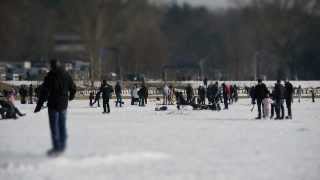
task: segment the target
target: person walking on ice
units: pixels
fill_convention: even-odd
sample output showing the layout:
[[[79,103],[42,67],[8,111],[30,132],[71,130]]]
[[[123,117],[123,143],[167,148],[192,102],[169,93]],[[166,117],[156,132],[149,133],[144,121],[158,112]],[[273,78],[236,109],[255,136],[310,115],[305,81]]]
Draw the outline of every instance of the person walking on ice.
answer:
[[[301,102],[302,90],[301,86],[300,84],[297,90],[298,102],[300,103]]]
[[[103,113],[110,113],[110,107],[109,103],[110,99],[112,96],[112,94],[114,91],[111,85],[108,84],[106,80],[103,80],[100,90],[101,95],[102,93],[103,103]]]
[[[288,113],[288,116],[284,117],[287,119],[292,119],[292,111],[291,107],[293,100],[293,85],[287,80],[285,83],[285,87],[284,96],[285,100]]]
[[[40,90],[40,96],[35,109],[34,112],[35,113],[39,112],[45,101],[47,101],[49,121],[52,143],[52,149],[48,150],[47,155],[55,157],[59,155],[64,152],[67,144],[67,132],[66,125],[67,115],[68,101],[74,99],[76,91],[76,87],[70,75],[61,67],[56,59],[50,60],[50,66],[51,70],[46,76]]]
[[[262,115],[261,116],[262,112],[261,114],[262,106],[262,102],[265,97],[266,99],[266,97],[269,92],[266,86],[262,81],[262,79],[258,79],[258,84],[255,86],[254,91],[254,99],[253,103],[254,103],[256,99],[257,101],[258,117],[255,118],[257,119],[261,119]]]
[[[284,99],[285,87],[281,84],[281,80],[277,80],[277,83],[275,84],[274,91],[274,96],[275,104],[276,116],[275,120],[280,120],[284,119],[284,103]]]
[[[315,98],[316,94],[315,96],[315,91],[313,87],[311,91],[312,102],[314,103],[315,102]]]
[[[121,108],[123,103],[122,98],[122,88],[119,81],[118,81],[115,86],[116,103],[116,107],[118,107],[118,103]]]

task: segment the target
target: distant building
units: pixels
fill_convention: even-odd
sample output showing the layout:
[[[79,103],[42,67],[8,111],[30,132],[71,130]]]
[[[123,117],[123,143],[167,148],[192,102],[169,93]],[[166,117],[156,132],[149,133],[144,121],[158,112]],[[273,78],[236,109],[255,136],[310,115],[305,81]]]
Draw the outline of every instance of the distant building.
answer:
[[[53,53],[51,56],[59,58],[59,59],[69,61],[74,59],[83,60],[87,60],[88,58],[87,52],[84,44],[79,34],[75,33],[61,32],[60,33],[56,33],[53,37],[54,41]]]
[[[51,56],[58,58],[61,61],[65,68],[72,76],[75,80],[85,80],[89,79],[89,70],[90,64],[88,60],[88,55],[84,44],[79,34],[71,32],[72,33],[66,32],[60,32],[55,34],[53,38],[54,40],[53,54]]]
[[[53,58],[57,58],[61,61],[62,65],[72,76],[76,80],[89,80],[89,73],[90,63],[88,62],[88,58],[85,47],[79,35],[75,33],[56,33],[53,38],[54,40],[54,45],[52,50],[48,55],[48,57],[40,59],[32,59],[27,61],[21,62],[4,62],[0,63],[0,80],[42,80],[49,71],[49,59]]]
[[[6,63],[6,72],[5,79],[8,80],[12,80],[16,81],[18,80],[22,80],[25,74],[25,70],[23,66],[23,63]]]

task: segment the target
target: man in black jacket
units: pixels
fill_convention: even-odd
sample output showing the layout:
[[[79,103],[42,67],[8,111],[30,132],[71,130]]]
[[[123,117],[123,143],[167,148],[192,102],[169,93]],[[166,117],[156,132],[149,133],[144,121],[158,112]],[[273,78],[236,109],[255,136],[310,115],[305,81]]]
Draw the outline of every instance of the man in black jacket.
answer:
[[[46,76],[42,85],[41,84],[40,96],[36,107],[34,111],[36,113],[40,111],[45,101],[47,101],[48,110],[50,126],[53,148],[46,153],[50,156],[56,156],[64,152],[66,145],[67,134],[66,127],[66,117],[68,104],[68,100],[73,100],[76,92],[76,87],[71,77],[64,69],[60,67],[58,61],[54,59],[50,61],[50,66],[51,70]]]
[[[106,80],[103,80],[100,90],[101,94],[102,92],[103,104],[103,109],[104,109],[103,113],[110,113],[110,108],[109,101],[111,97],[114,90],[113,90],[112,86],[107,83]]]
[[[29,92],[29,104],[33,104],[33,92],[34,90],[32,84],[30,84],[28,94]]]
[[[193,89],[191,85],[192,84],[188,84],[187,88],[186,86],[187,101],[189,103],[191,103],[193,98]]]
[[[254,99],[253,103],[254,103],[256,99],[257,101],[258,113],[258,117],[255,119],[261,119],[262,100],[266,97],[269,92],[268,88],[266,86],[262,81],[262,79],[258,79],[258,84],[255,86],[254,91]]]
[[[122,107],[122,89],[120,83],[121,82],[117,82],[115,86],[115,90],[116,100],[116,107],[117,107],[119,103],[120,107]]]
[[[224,106],[224,110],[227,110],[228,108],[229,103],[228,102],[228,96],[229,98],[228,93],[229,91],[227,86],[224,82],[222,85],[222,90],[223,100]]]
[[[145,106],[145,100],[147,92],[147,89],[144,83],[141,85],[141,87],[138,92],[139,100],[139,106]]]
[[[198,89],[198,104],[205,105],[205,95],[206,91],[204,86],[200,85]]]
[[[275,101],[275,104],[276,116],[275,120],[283,119],[284,117],[284,106],[283,106],[284,93],[285,89],[283,85],[282,85],[280,80],[277,80],[277,83],[275,84],[273,96]]]
[[[288,81],[286,81],[285,84],[285,93],[284,97],[286,101],[286,105],[288,112],[288,116],[286,116],[286,119],[292,119],[292,115],[291,106],[293,99],[293,85]]]
[[[19,90],[21,104],[26,104],[26,98],[28,94],[27,87],[26,89],[25,85],[21,85],[20,89]]]

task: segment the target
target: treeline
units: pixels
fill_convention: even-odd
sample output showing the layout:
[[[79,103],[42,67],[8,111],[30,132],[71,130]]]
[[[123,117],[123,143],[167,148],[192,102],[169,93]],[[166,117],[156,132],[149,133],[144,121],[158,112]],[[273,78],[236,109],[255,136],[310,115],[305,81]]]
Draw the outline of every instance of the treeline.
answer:
[[[188,65],[199,67],[202,76],[206,76],[211,79],[250,80],[259,77],[265,77],[269,79],[285,78],[305,80],[310,79],[320,79],[320,45],[320,2],[316,0],[252,0],[248,3],[239,1],[230,8],[223,10],[209,10],[204,7],[193,7],[187,4],[181,6],[175,5],[155,5],[145,0],[84,0],[80,1],[72,0],[32,0],[28,1],[12,0],[2,0],[0,8],[0,21],[5,25],[0,26],[0,58],[21,60],[30,59],[47,59],[54,55],[53,48],[54,44],[53,35],[58,32],[71,32],[79,34],[86,48],[86,54],[84,58],[92,63],[91,79],[98,79],[105,74],[104,69],[122,74],[128,73],[137,74],[142,74],[150,78],[161,78],[164,65]],[[102,48],[117,49],[118,60],[103,64],[99,53]]]

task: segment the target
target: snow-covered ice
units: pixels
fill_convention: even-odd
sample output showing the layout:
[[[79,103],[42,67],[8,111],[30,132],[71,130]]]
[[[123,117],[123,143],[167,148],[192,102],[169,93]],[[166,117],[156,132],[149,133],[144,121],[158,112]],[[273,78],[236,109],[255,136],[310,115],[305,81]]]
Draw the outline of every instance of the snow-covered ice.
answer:
[[[281,121],[265,120],[252,120],[256,115],[256,111],[250,112],[249,99],[241,99],[238,104],[232,105],[228,111],[194,111],[187,107],[179,111],[173,106],[164,112],[154,112],[154,102],[150,102],[146,107],[129,106],[127,102],[124,108],[115,108],[112,101],[111,114],[102,114],[102,108],[88,108],[88,101],[81,100],[71,102],[68,114],[68,147],[66,153],[58,158],[49,158],[45,156],[45,151],[51,147],[47,114],[46,109],[37,114],[32,113],[34,105],[18,105],[21,110],[27,113],[27,116],[14,120],[0,120],[0,180],[81,180],[92,179],[104,180],[108,179],[127,180],[165,180],[169,179],[178,180],[287,180],[318,180],[320,176],[320,116],[319,111],[320,103],[311,103],[311,99],[303,99],[302,103],[294,102],[293,107],[294,119]]]

